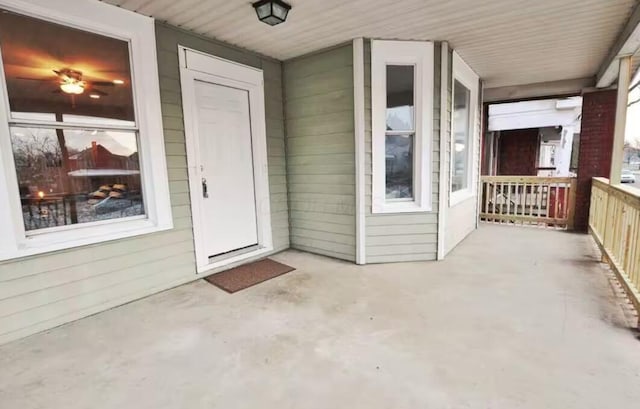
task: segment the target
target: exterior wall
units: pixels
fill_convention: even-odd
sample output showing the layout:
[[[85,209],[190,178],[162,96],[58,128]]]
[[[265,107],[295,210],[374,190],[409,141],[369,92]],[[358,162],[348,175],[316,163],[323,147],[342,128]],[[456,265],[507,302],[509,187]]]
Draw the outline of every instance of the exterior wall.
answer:
[[[448,208],[445,233],[445,254],[447,254],[452,250],[471,233],[477,228],[477,219],[478,215],[477,202],[477,195]]]
[[[165,141],[180,144],[178,157],[171,161],[172,156],[169,156],[169,172],[173,164],[181,170],[180,181],[184,181],[184,188],[188,198],[188,185],[186,169],[186,155],[184,151],[184,132],[179,71],[179,65],[177,49],[180,45],[263,70],[264,80],[265,108],[270,201],[274,253],[289,248],[289,238],[284,123],[282,84],[282,62],[245,51],[205,37],[161,23],[157,23],[158,54],[163,115],[165,123]]]
[[[298,249],[355,262],[355,164],[353,74],[353,55],[352,44],[342,46],[283,62],[285,92],[285,103],[288,189],[289,193],[291,247]]]
[[[279,62],[254,55],[162,24],[157,24],[157,33],[159,69],[166,152],[174,226],[174,230],[72,249],[0,263],[0,344],[117,306],[122,304],[199,278],[196,274],[187,174],[186,156],[180,90],[177,44],[183,45],[242,63],[264,69],[272,218],[275,250],[288,248],[288,231],[281,79],[281,66]]]
[[[428,260],[435,260],[437,255],[437,238],[439,178],[440,98],[440,46],[436,44],[434,54],[435,58],[434,83],[434,100],[432,154],[432,211],[427,213],[371,214],[372,199],[372,154],[371,93],[371,41],[365,41],[365,184],[365,199],[366,263],[375,263]]]
[[[477,228],[478,218],[478,198],[477,194],[467,199],[452,206],[448,205],[445,217],[445,227],[444,242],[445,255],[455,248],[461,241]],[[450,184],[451,162],[452,153],[451,148],[451,126],[451,113],[453,86],[453,50],[449,49],[449,53],[447,93],[447,129],[443,131],[443,136],[447,138],[446,148],[447,150],[443,156],[446,161],[446,168],[448,173],[446,186],[441,187],[447,190],[446,199],[450,204]],[[478,108],[476,112],[477,119],[473,145],[474,153],[472,166],[477,170],[476,174],[479,178],[481,133],[482,115],[482,87],[479,85]],[[477,179],[471,183],[478,183]]]
[[[610,171],[615,121],[616,99],[616,90],[609,90],[583,94],[582,119],[578,159],[575,223],[575,230],[580,231],[587,231],[591,193],[591,181],[593,177],[609,177]]]
[[[525,129],[500,131],[499,142],[499,150],[498,175],[506,175],[537,176],[537,160],[539,141],[539,129],[535,128]]]

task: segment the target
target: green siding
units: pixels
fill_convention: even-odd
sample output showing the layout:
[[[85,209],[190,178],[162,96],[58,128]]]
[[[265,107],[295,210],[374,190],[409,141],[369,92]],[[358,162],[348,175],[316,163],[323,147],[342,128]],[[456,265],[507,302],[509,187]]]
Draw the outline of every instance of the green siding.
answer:
[[[351,261],[355,261],[355,161],[353,95],[353,53],[351,44],[284,62],[286,139],[287,143],[287,168],[290,214],[291,247],[298,249]]]
[[[365,46],[365,181],[366,263],[398,262],[428,260],[435,260],[437,255],[437,236],[439,183],[440,151],[440,45],[436,42],[434,54],[434,75],[432,155],[431,159],[432,169],[431,175],[432,189],[432,207],[433,211],[424,213],[381,214],[371,214],[372,159],[371,94],[371,42],[367,40]]]
[[[177,48],[178,44],[259,68],[264,69],[268,150],[273,234],[275,251],[289,248],[289,237],[285,156],[281,63],[277,61],[254,54],[162,24],[156,24],[158,59],[165,142],[174,225],[173,230],[61,251],[0,263],[0,343],[41,331],[175,286],[196,279],[194,251],[191,218]]]
[[[178,55],[177,50],[179,45],[191,48],[213,55],[262,69],[264,74],[265,88],[265,107],[270,199],[274,251],[280,251],[289,247],[289,237],[285,153],[283,100],[282,91],[282,65],[279,61],[230,46],[162,23],[157,23],[157,35],[161,93],[165,95],[172,95],[170,99],[163,98],[162,108],[166,126],[175,124],[177,129],[171,133],[172,142],[178,145],[167,151],[168,158],[179,169],[186,171],[179,176],[184,178],[186,185],[184,194],[188,203],[188,186],[186,168],[186,155],[184,149],[184,139]],[[177,98],[173,98],[173,93],[177,93]]]

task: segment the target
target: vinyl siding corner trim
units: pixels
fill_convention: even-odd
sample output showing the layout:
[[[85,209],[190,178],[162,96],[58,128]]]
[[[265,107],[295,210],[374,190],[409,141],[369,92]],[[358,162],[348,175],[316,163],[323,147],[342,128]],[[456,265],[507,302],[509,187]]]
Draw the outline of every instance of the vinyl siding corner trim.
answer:
[[[364,41],[361,37],[353,40],[353,64],[354,86],[354,118],[355,150],[356,176],[356,263],[361,265],[365,264],[366,256],[366,232],[365,209],[365,109],[365,94]]]

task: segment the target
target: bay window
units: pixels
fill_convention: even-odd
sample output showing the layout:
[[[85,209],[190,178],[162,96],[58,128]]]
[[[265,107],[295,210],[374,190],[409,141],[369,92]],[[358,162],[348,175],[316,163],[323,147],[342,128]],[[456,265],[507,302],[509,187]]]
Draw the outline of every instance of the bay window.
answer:
[[[372,41],[372,153],[373,161],[372,198],[372,213],[383,213],[429,211],[431,207],[431,167],[430,156],[432,133],[431,124],[433,101],[433,44],[428,42],[394,41]]]
[[[470,165],[469,160],[470,154],[471,138],[470,119],[471,121],[470,102],[470,90],[464,85],[459,80],[455,79],[453,89],[452,131],[454,148],[452,154],[453,158],[452,179],[451,187],[452,193],[469,188],[469,171]]]
[[[0,200],[0,224],[8,227],[0,242],[0,260],[162,230],[172,227],[155,61],[155,43],[153,20],[98,3],[35,0],[28,6],[19,1],[0,0],[0,172],[0,191],[7,192]]]
[[[476,181],[477,171],[474,162],[478,134],[477,123],[477,117],[479,78],[463,60],[454,51],[453,58],[453,90],[451,112],[451,153],[450,186],[450,205],[454,205],[475,195],[477,190]]]

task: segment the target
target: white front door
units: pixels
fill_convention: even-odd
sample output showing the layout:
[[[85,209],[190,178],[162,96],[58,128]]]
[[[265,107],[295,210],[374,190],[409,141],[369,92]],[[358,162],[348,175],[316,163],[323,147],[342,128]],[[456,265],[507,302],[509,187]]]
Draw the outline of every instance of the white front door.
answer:
[[[266,134],[264,84],[262,70],[212,56],[180,46],[179,51],[181,68],[180,72],[191,209],[197,271],[201,273],[269,253],[273,250],[271,221]]]
[[[247,90],[196,80],[195,85],[200,168],[202,180],[201,217],[204,245],[208,258],[258,244],[253,161],[249,103],[249,94]]]

